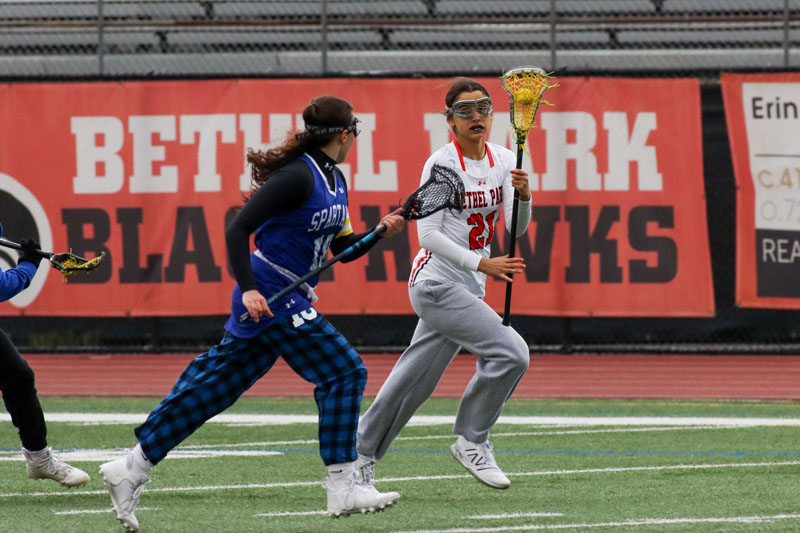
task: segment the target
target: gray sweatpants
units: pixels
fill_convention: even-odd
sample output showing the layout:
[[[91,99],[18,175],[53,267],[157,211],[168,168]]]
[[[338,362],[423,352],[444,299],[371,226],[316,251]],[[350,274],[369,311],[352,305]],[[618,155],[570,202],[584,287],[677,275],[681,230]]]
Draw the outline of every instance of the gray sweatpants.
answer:
[[[505,403],[528,367],[530,358],[527,344],[514,329],[503,325],[500,316],[486,303],[469,292],[465,287],[427,280],[418,283],[409,290],[411,304],[420,318],[410,345],[401,356],[380,390],[374,402],[360,420],[357,437],[357,449],[359,453],[382,458],[393,441],[417,409],[432,393],[449,364],[462,348],[479,357],[475,372],[462,397],[455,422],[454,433],[476,443],[487,441],[490,430],[499,417]]]

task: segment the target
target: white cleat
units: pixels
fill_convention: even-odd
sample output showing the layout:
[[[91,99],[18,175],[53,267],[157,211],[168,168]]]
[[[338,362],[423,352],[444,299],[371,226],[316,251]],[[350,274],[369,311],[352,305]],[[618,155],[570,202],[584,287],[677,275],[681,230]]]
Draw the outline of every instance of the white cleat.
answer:
[[[451,452],[455,459],[465,467],[473,476],[486,485],[493,488],[502,489],[507,489],[510,485],[510,481],[498,466],[495,459],[491,442],[487,441],[480,444],[476,444],[469,441],[462,436],[459,436],[455,443],[450,447]]]
[[[127,457],[123,457],[101,465],[100,470],[112,501],[116,516],[127,532],[139,532],[139,525],[135,513],[142,492],[150,480],[146,475],[137,475],[130,471],[127,465]]]
[[[32,452],[24,448],[22,450],[27,463],[26,468],[29,477],[35,479],[51,479],[56,481],[66,487],[77,487],[88,482],[90,478],[87,473],[66,463],[48,446],[43,450],[39,452]]]
[[[334,480],[329,477],[324,485],[327,490],[327,513],[334,518],[344,515],[382,511],[386,508],[394,505],[400,496],[397,492],[380,493],[371,484],[360,482],[356,479],[356,472],[353,472],[353,476],[343,480]]]

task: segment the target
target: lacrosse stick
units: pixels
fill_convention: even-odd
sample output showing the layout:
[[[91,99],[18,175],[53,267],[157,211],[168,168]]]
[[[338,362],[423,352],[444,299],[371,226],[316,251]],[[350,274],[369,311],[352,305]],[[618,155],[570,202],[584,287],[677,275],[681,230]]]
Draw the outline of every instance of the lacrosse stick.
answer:
[[[89,271],[97,267],[105,254],[105,251],[91,260],[69,253],[62,253],[56,254],[36,249],[36,253],[43,258],[48,260],[53,268],[59,271],[65,278],[78,272],[85,271]],[[15,242],[0,237],[0,245],[17,250],[22,250],[22,246]]]
[[[520,170],[522,163],[523,151],[527,151],[525,143],[528,132],[534,125],[535,118],[544,93],[550,86],[550,78],[541,68],[529,66],[515,68],[504,73],[501,78],[503,87],[510,97],[510,119],[514,130],[517,149],[516,168]],[[514,257],[515,253],[518,209],[519,211],[519,193],[515,188],[512,212],[510,234],[509,257]],[[504,325],[509,326],[512,283],[507,281],[503,321]],[[513,278],[513,273],[509,273],[509,277]]]
[[[424,218],[440,210],[447,208],[460,212],[463,208],[465,193],[463,182],[458,174],[449,168],[438,165],[433,165],[429,179],[406,199],[402,207],[401,216],[407,220],[415,220]],[[378,225],[375,229],[358,241],[324,262],[318,267],[310,271],[267,299],[267,306],[295,289],[311,278],[317,275],[346,256],[353,253],[368,244],[386,231],[386,226]],[[249,311],[239,316],[239,322],[245,322],[250,316]]]

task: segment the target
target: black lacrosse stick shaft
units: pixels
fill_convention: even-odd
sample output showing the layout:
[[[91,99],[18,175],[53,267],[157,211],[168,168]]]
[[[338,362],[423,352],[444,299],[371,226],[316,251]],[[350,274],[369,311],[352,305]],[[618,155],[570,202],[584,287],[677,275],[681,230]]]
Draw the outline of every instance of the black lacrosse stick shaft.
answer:
[[[8,240],[0,236],[0,245],[6,247],[18,250],[22,250],[22,246],[18,243]],[[53,253],[44,251],[38,249],[34,251],[40,256],[45,259],[50,259],[54,255]]]
[[[318,267],[306,273],[278,292],[269,297],[266,302],[268,306],[280,298],[299,287],[313,276],[318,274],[343,258],[353,253],[384,233],[387,229],[384,225],[379,225],[363,238],[339,253],[328,259]],[[239,320],[240,323],[247,321],[250,317],[249,311],[240,315]]]
[[[509,240],[510,238],[508,254],[510,258],[515,256],[516,243],[517,221],[519,206],[519,194],[518,190],[514,189],[514,199],[512,211],[512,216]],[[510,311],[512,291],[512,282],[507,282],[503,318],[502,323],[507,327],[510,323]],[[522,146],[518,144],[517,148],[516,169],[521,169],[522,165],[523,151]],[[509,273],[508,276],[513,279],[513,273]]]

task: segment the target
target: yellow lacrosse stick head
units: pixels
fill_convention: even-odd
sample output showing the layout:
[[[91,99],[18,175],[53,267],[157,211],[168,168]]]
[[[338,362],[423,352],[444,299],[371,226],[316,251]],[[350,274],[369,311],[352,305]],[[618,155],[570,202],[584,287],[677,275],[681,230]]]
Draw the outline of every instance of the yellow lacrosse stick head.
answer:
[[[91,260],[69,253],[52,254],[49,259],[51,266],[62,274],[64,283],[68,277],[73,275],[78,272],[87,272],[96,268],[105,255],[105,252],[102,252]]]
[[[511,123],[515,131],[517,144],[527,152],[525,141],[528,131],[534,126],[534,122],[540,103],[551,105],[542,98],[548,88],[556,86],[550,84],[550,77],[543,69],[533,66],[516,67],[506,72],[501,77],[503,87],[510,97],[510,107]]]

